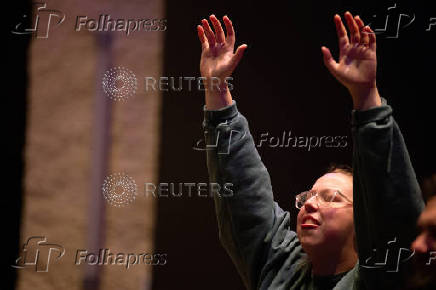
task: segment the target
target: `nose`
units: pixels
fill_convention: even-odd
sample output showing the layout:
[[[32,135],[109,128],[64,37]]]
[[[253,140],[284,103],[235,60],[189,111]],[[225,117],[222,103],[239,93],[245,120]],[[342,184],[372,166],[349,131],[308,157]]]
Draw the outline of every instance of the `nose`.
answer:
[[[425,233],[421,233],[415,240],[411,245],[412,249],[419,253],[426,253],[428,250],[427,240],[426,235]]]
[[[306,212],[312,212],[317,210],[318,208],[318,201],[316,196],[313,196],[307,200],[304,204],[304,205]]]

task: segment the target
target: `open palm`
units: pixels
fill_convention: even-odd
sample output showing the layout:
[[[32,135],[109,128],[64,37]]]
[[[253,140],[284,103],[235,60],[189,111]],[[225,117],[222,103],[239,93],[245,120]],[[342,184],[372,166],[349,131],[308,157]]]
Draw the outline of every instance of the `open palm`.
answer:
[[[376,86],[376,70],[377,66],[376,49],[376,38],[374,33],[369,26],[365,26],[359,16],[353,17],[350,12],[346,12],[345,17],[350,33],[351,42],[343,23],[339,15],[335,15],[334,19],[338,36],[340,54],[338,63],[334,60],[328,48],[322,46],[322,50],[324,57],[324,63],[329,70],[336,78],[340,82],[351,91],[366,88],[372,88]]]
[[[234,54],[235,34],[231,20],[226,16],[222,17],[226,28],[227,38],[225,35],[221,25],[215,15],[211,15],[210,19],[215,30],[215,34],[209,25],[208,21],[203,18],[201,27],[200,24],[197,28],[199,38],[202,45],[202,51],[200,63],[200,71],[202,76],[207,78],[214,77],[218,78],[220,81],[224,81],[226,77],[230,77],[230,76],[242,57],[243,53],[247,46],[245,44],[238,47],[238,48]]]

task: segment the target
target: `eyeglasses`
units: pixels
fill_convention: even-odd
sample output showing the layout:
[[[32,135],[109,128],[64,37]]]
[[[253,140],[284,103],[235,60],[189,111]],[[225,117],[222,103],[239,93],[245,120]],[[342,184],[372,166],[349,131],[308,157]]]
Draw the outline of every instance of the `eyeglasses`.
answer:
[[[334,190],[328,189],[330,190],[325,190],[318,192],[313,190],[305,191],[301,193],[296,196],[295,205],[297,209],[301,209],[305,203],[313,197],[315,197],[317,202],[318,207],[326,207],[337,208],[345,206],[347,204],[353,204],[352,200],[343,194],[338,190]]]

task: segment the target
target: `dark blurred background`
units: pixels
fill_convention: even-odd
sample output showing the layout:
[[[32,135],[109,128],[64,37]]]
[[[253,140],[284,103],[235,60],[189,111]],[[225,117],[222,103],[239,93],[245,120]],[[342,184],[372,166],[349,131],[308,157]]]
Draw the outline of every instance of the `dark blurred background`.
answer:
[[[168,1],[167,16],[172,29],[168,30],[165,43],[165,75],[183,75],[198,74],[201,49],[196,32],[196,26],[203,19],[214,13],[219,19],[228,14],[236,30],[236,46],[245,43],[249,46],[234,74],[232,95],[240,110],[248,119],[251,131],[258,145],[261,134],[268,132],[270,136],[282,136],[283,131],[291,131],[293,136],[347,136],[348,146],[344,148],[317,148],[309,151],[303,148],[274,148],[263,146],[258,149],[271,177],[275,198],[283,208],[297,214],[293,201],[294,195],[310,187],[331,162],[351,164],[352,140],[350,135],[351,99],[346,89],[333,78],[324,66],[320,46],[328,46],[337,57],[337,40],[333,17],[337,13],[342,16],[348,10],[354,15],[358,15],[374,29],[382,29],[389,13],[387,31],[377,35],[378,55],[378,86],[381,94],[393,108],[395,118],[403,132],[419,181],[435,172],[435,158],[433,138],[435,127],[433,112],[434,92],[435,43],[436,27],[427,32],[431,17],[436,17],[436,10],[422,2],[404,1],[337,1]],[[189,289],[244,289],[235,267],[219,243],[213,203],[207,199],[160,200],[156,231],[156,247],[166,249],[172,259],[167,268],[154,268],[154,289],[184,288]],[[203,135],[201,130],[203,95],[200,91],[175,95],[171,93],[164,94],[162,138],[163,142],[159,176],[162,181],[208,181],[205,153],[188,149]],[[403,16],[398,25],[400,14],[417,15],[411,26],[402,28],[411,21]],[[394,38],[399,24],[400,29],[398,38]],[[396,4],[397,9],[387,11]]]

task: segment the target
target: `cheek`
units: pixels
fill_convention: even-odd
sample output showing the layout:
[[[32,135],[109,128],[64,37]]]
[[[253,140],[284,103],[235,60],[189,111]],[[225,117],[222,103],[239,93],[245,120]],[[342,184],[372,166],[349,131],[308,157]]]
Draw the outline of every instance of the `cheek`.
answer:
[[[322,219],[324,227],[325,235],[341,235],[345,233],[349,234],[349,232],[354,230],[353,215],[352,211],[347,211],[343,209],[328,209],[321,212]]]
[[[297,216],[297,220],[296,229],[297,235],[300,239],[300,232],[301,220],[304,213],[303,214],[304,209],[300,209],[300,210]]]
[[[429,251],[434,252],[436,258],[436,238],[435,236],[431,236],[428,241],[429,247]]]
[[[304,215],[304,207],[301,209],[300,210],[297,216],[297,225],[301,224],[301,220],[303,215]]]

